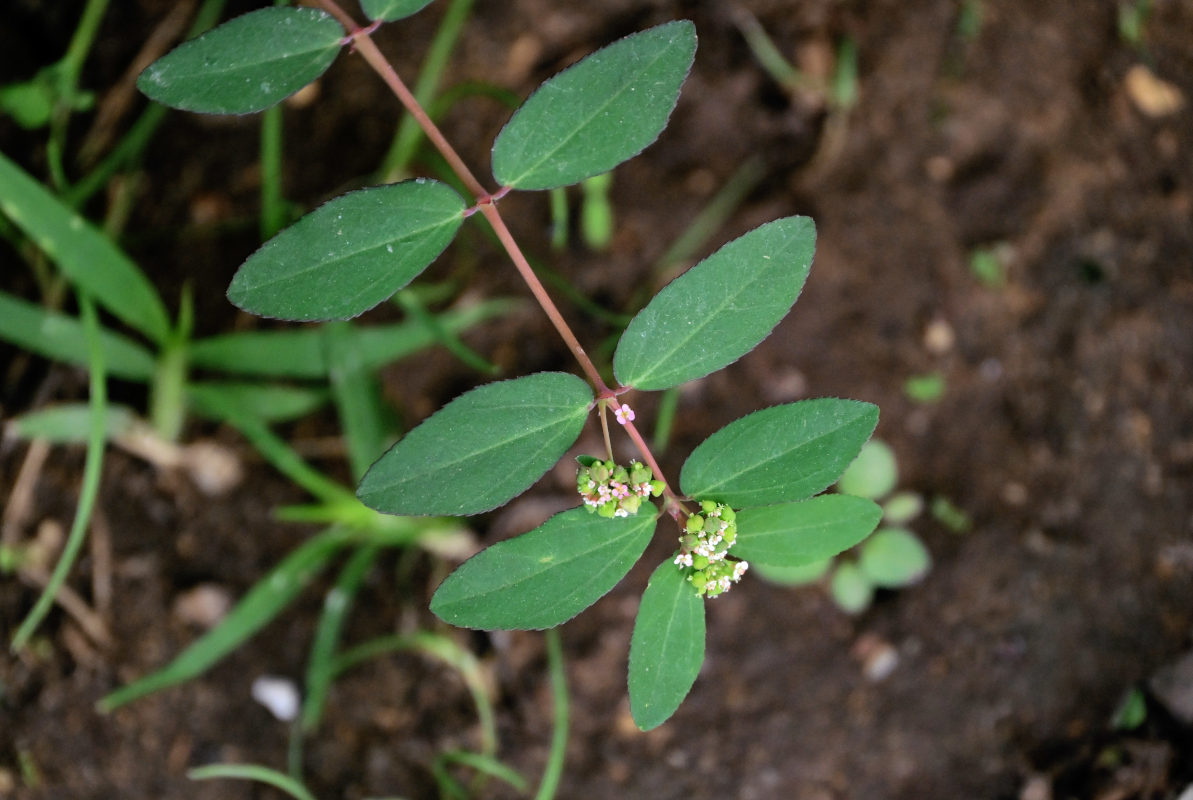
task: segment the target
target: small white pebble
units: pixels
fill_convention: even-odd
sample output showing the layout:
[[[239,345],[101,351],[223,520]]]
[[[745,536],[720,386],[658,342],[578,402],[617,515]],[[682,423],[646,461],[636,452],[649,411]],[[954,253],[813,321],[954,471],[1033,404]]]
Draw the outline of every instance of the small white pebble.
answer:
[[[297,717],[300,704],[299,692],[296,684],[291,679],[267,675],[256,678],[251,686],[251,694],[253,699],[268,709],[278,720],[286,722],[292,721]]]

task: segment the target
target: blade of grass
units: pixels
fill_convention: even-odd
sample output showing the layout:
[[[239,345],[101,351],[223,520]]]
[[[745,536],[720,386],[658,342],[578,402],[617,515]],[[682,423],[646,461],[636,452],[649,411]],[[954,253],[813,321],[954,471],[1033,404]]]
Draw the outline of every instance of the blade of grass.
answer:
[[[297,800],[315,800],[314,796],[300,782],[289,776],[264,766],[247,764],[214,764],[189,770],[186,775],[193,780],[205,780],[222,778],[257,781],[274,787],[284,792]]]
[[[473,654],[461,647],[448,637],[425,631],[420,631],[412,634],[399,634],[377,637],[343,652],[336,660],[334,674],[338,676],[349,669],[380,655],[394,652],[415,651],[434,657],[456,670],[464,681],[476,706],[481,730],[481,752],[488,755],[495,753],[497,748],[497,733],[493,708],[488,698],[487,687],[479,663]]]
[[[21,348],[53,360],[84,367],[89,363],[87,340],[83,325],[74,316],[50,310],[4,292],[0,292],[0,338],[15,344]],[[138,342],[107,329],[101,329],[99,336],[106,369],[115,378],[145,382],[151,380],[155,367],[153,355]]]
[[[78,208],[97,192],[103,188],[117,171],[135,162],[144,151],[169,110],[166,106],[156,103],[150,103],[121,139],[103,159],[86,175],[63,193],[62,198],[70,207]],[[189,39],[199,35],[212,27],[222,14],[225,0],[204,0],[195,16],[193,23],[184,38]]]
[[[763,161],[760,157],[754,156],[745,161],[696,216],[680,236],[676,238],[652,268],[652,274],[660,278],[677,265],[694,260],[697,254],[722,227],[766,174]]]
[[[282,182],[283,136],[283,104],[278,104],[263,110],[261,118],[260,141],[260,151],[259,155],[261,171],[259,232],[263,242],[270,239],[285,226],[287,213],[283,195]]]
[[[474,369],[491,375],[500,372],[500,368],[486,359],[462,341],[456,333],[448,329],[437,316],[430,313],[415,293],[402,289],[393,298],[396,303],[412,320],[425,326],[436,341],[447,349],[463,363]]]
[[[49,257],[54,260],[69,280],[91,296],[92,300],[156,343],[164,343],[170,332],[169,316],[155,289],[142,272],[112,240],[72,210],[8,158],[0,154],[0,208]]]
[[[566,756],[569,724],[569,696],[560,635],[557,628],[552,628],[545,631],[545,639],[553,703],[553,724],[551,745],[546,765],[534,800],[551,800],[555,796],[562,773]]]
[[[98,709],[105,713],[140,697],[189,680],[205,672],[265,626],[290,604],[337,552],[353,540],[353,533],[341,528],[331,528],[306,541],[263,576],[217,626],[197,639],[164,667],[107,695],[98,702]]]
[[[359,480],[373,463],[397,437],[397,423],[392,411],[382,396],[381,385],[373,371],[364,365],[360,351],[356,348],[353,324],[349,322],[333,322],[322,326],[329,370],[330,388],[342,429],[353,481]]]
[[[448,769],[451,765],[461,765],[475,770],[483,776],[494,777],[505,782],[520,792],[525,792],[528,786],[524,777],[511,767],[491,756],[460,750],[450,750],[437,754],[431,765],[431,769],[443,796],[465,800],[474,794],[466,789],[449,774]]]
[[[452,0],[446,10],[426,55],[413,90],[414,97],[425,108],[431,105],[453,50],[458,40],[464,24],[473,6],[474,0]],[[400,122],[393,141],[378,170],[379,183],[389,183],[403,178],[424,135],[417,122],[411,115],[405,114]]]
[[[80,292],[78,297],[89,353],[91,422],[83,473],[82,487],[74,519],[63,551],[42,593],[13,636],[11,649],[15,652],[23,648],[47,613],[75,561],[84,542],[99,488],[104,456],[107,412],[106,374],[97,312],[89,297]]]
[[[341,570],[334,586],[326,595],[312,644],[305,677],[306,691],[300,717],[301,725],[296,735],[313,732],[320,722],[329,688],[335,676],[335,655],[345,621],[358,591],[381,550],[379,546],[369,545],[357,549]]]

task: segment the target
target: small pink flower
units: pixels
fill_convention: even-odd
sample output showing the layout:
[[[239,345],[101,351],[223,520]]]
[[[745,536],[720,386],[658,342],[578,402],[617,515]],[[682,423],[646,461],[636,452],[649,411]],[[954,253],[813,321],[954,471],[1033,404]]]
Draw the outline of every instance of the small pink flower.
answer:
[[[618,423],[624,425],[634,420],[635,418],[635,413],[629,406],[624,404],[615,408],[614,412]]]

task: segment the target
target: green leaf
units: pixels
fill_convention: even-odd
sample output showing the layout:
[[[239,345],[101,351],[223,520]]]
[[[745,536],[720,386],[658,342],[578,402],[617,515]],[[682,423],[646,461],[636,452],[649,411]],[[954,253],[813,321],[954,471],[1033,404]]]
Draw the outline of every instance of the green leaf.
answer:
[[[733,547],[733,555],[754,563],[780,567],[793,567],[832,557],[858,544],[876,528],[882,516],[882,509],[870,500],[852,496],[828,494],[797,502],[744,509],[737,514],[737,537]]]
[[[91,432],[93,413],[88,403],[63,403],[24,413],[11,418],[6,424],[5,434],[29,439],[40,438],[55,444],[86,444]],[[135,413],[127,407],[118,405],[108,405],[105,410],[104,423],[104,437],[109,440],[132,433],[139,423],[144,428],[144,423],[139,421]]]
[[[212,764],[188,770],[187,777],[193,780],[234,779],[256,781],[276,788],[297,800],[315,800],[314,796],[295,778],[265,766],[250,764]]]
[[[263,245],[239,268],[227,295],[233,304],[260,316],[303,321],[346,319],[359,315],[390,297],[425,269],[450,243],[463,220],[464,202],[454,190],[438,181],[416,180],[361,190],[340,196],[313,211]]]
[[[150,98],[168,106],[194,112],[220,114],[244,114],[263,110],[293,94],[323,74],[339,52],[345,33],[343,27],[324,11],[308,8],[270,7],[251,12],[235,18],[192,40],[184,43],[145,69],[137,79],[137,87]]]
[[[591,605],[616,585],[644,552],[655,528],[656,518],[650,513],[611,519],[600,517],[581,507],[557,514],[541,526],[525,534],[494,544],[461,565],[440,585],[429,604],[432,612],[453,625],[481,629],[541,629],[558,626]]]
[[[931,566],[931,557],[922,543],[911,531],[900,528],[883,528],[875,533],[862,547],[859,562],[862,572],[877,586],[885,588],[899,588],[916,583],[926,575]]]
[[[375,21],[379,20],[390,22],[408,17],[416,13],[429,4],[432,0],[361,0],[360,4],[363,11],[369,19]]]
[[[829,585],[830,593],[835,603],[844,611],[851,614],[858,614],[868,608],[872,601],[875,589],[873,584],[854,561],[846,561],[839,564],[834,572]]]
[[[734,421],[711,436],[695,449],[681,470],[680,485],[686,495],[699,499],[714,499],[737,508],[801,500],[814,495],[833,483],[856,456],[877,425],[878,407],[865,402],[831,398],[820,398],[781,405],[759,411]]]
[[[411,431],[372,466],[360,483],[357,495],[367,505],[384,513],[408,515],[468,515],[490,510],[509,501],[539,479],[578,438],[593,398],[588,385],[577,376],[561,373],[539,373],[515,379],[487,384],[459,396]]]
[[[0,291],[0,338],[41,356],[77,366],[87,367],[89,362],[85,335],[82,323],[74,317],[50,310]],[[155,366],[154,356],[137,342],[105,329],[100,330],[100,344],[103,350],[106,371],[114,377],[137,381],[148,381],[153,377]]]
[[[264,331],[245,331],[206,338],[192,343],[189,353],[192,366],[260,377],[278,377],[308,379],[324,379],[329,373],[321,328],[313,326]],[[367,367],[375,369],[437,343],[436,333],[420,322],[408,321],[401,323],[371,326],[353,325],[354,345]],[[512,306],[508,301],[494,300],[455,310],[448,310],[436,315],[437,323],[448,332],[461,332],[480,322],[509,312]]]
[[[496,138],[492,153],[493,174],[501,185],[521,189],[548,189],[572,184],[610,169],[641,152],[659,136],[676,104],[681,86],[690,69],[697,45],[694,24],[682,19],[630,35],[596,52],[542,84],[515,113]]]
[[[166,310],[153,287],[134,263],[108,237],[70,209],[6,157],[0,154],[0,209],[37,244],[74,284],[85,290],[108,311],[155,342],[161,344],[169,336],[170,324]]]
[[[779,585],[797,587],[817,582],[828,572],[833,562],[831,558],[791,567],[777,567],[764,564],[751,562],[750,567],[751,573],[755,572],[766,580]]]
[[[694,684],[704,659],[705,643],[705,617],[704,602],[685,578],[684,572],[669,559],[656,568],[642,597],[632,635],[629,655],[628,686],[632,718],[641,730],[649,730],[663,723],[675,712]]]
[[[894,488],[898,479],[898,467],[896,457],[891,447],[879,439],[871,439],[862,448],[856,459],[849,466],[841,476],[837,484],[837,490],[843,493],[876,500],[885,496]]]
[[[704,376],[736,361],[764,340],[793,306],[806,280],[815,248],[815,226],[808,217],[791,217],[769,222],[728,243],[665,287],[631,322],[620,339],[614,358],[614,372],[620,383],[647,390],[663,389]]]

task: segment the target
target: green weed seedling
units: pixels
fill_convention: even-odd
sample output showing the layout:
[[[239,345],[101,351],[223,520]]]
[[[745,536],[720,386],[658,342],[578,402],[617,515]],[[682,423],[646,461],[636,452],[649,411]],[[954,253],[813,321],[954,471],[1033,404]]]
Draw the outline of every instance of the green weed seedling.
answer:
[[[667,479],[637,427],[627,394],[666,390],[726,367],[756,347],[791,309],[806,279],[814,251],[815,227],[806,217],[779,218],[730,242],[667,285],[629,323],[616,345],[609,386],[559,312],[506,226],[498,203],[509,191],[557,189],[608,172],[652,143],[666,125],[695,55],[696,35],[690,21],[669,22],[614,42],[547,81],[521,105],[497,136],[491,151],[495,191],[488,191],[457,154],[369,37],[375,27],[421,10],[426,0],[365,0],[360,4],[372,24],[362,28],[332,0],[322,0],[320,8],[267,8],[238,17],[168,54],[145,70],[137,84],[148,96],[174,107],[205,113],[250,113],[270,107],[317,78],[349,46],[377,71],[451,168],[468,199],[443,182],[422,178],[361,189],[332,200],[275,236],[241,266],[227,293],[233,304],[262,316],[309,321],[351,318],[384,301],[412,281],[447,248],[467,218],[486,220],[583,373],[542,372],[486,384],[462,394],[416,427],[369,467],[356,491],[368,506],[394,516],[475,515],[503,505],[529,488],[569,450],[594,412],[605,433],[605,452],[580,460],[577,482],[581,503],[528,532],[491,546],[461,565],[437,588],[430,609],[447,623],[479,629],[554,629],[612,589],[642,556],[661,518],[676,551],[655,568],[641,602],[630,645],[629,691],[632,716],[642,729],[657,727],[675,712],[695,681],[705,647],[705,600],[729,591],[751,563],[778,565],[835,555],[870,535],[883,511],[861,496],[818,495],[842,474],[874,430],[878,411],[868,403],[828,397],[765,408],[729,424],[695,448],[682,467],[677,485]],[[617,459],[609,433],[610,415],[637,451],[636,460]]]
[[[878,588],[895,589],[912,585],[923,579],[931,567],[930,555],[916,534],[906,526],[923,512],[924,502],[920,495],[909,491],[894,492],[898,479],[898,467],[893,450],[882,440],[872,439],[862,447],[857,459],[842,474],[835,488],[844,495],[868,499],[882,504],[880,528],[856,548],[856,556],[810,558],[784,567],[761,565],[759,571],[763,577],[783,585],[798,586],[820,582],[827,577],[830,596],[843,611],[852,614],[860,613],[869,607]]]

